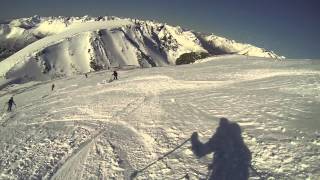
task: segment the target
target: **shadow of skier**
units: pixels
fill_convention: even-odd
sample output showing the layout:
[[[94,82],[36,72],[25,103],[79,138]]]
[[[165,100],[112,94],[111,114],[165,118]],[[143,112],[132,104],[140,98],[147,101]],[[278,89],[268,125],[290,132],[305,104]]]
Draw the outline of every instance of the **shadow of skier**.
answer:
[[[251,153],[245,144],[241,135],[241,130],[239,125],[235,122],[231,122],[225,118],[221,118],[217,129],[215,134],[210,138],[208,142],[202,143],[199,141],[197,132],[194,132],[191,137],[192,149],[194,153],[197,157],[201,157],[206,155],[214,151],[214,156],[212,164],[208,165],[209,173],[209,180],[247,180],[249,176],[249,169],[251,161]]]

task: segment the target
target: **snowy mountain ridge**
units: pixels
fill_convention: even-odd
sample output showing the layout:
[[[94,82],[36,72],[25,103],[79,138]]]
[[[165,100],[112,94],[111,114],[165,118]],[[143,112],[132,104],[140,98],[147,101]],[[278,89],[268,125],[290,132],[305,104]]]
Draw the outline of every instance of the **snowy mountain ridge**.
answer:
[[[169,25],[152,21],[143,21],[135,19],[124,18],[120,18],[112,16],[98,17],[91,17],[87,16],[81,17],[43,17],[36,16],[28,18],[24,18],[12,20],[0,25],[0,77],[14,79],[23,77],[25,79],[41,80],[50,79],[56,77],[106,69],[123,67],[127,66],[140,67],[149,67],[173,65],[176,61],[182,55],[190,53],[203,53],[207,56],[226,54],[240,54],[252,56],[282,59],[284,57],[277,55],[271,51],[256,47],[252,45],[239,43],[225,38],[213,35],[207,35],[184,29],[178,26],[174,27]]]

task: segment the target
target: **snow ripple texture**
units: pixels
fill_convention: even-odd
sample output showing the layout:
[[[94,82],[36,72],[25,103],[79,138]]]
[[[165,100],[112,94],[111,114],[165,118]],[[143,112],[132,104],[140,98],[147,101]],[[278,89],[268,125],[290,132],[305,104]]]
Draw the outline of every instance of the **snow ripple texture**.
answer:
[[[272,61],[268,59],[252,59],[242,56],[229,56],[218,58],[208,59],[202,63],[173,67],[160,67],[135,70],[119,71],[119,80],[108,83],[112,72],[106,71],[90,73],[86,79],[82,74],[52,81],[34,82],[18,85],[13,85],[0,91],[1,106],[13,95],[18,106],[12,113],[1,114],[0,141],[0,179],[128,179],[134,170],[138,170],[175,147],[189,137],[196,130],[204,142],[214,133],[219,117],[226,117],[240,124],[243,131],[243,137],[253,156],[252,164],[263,175],[271,179],[319,179],[320,175],[320,133],[319,115],[320,101],[320,63],[316,61]],[[192,154],[189,143],[180,149],[141,173],[136,179],[178,179],[188,174],[191,179],[205,178],[212,155],[199,159]],[[259,179],[255,173],[251,172],[250,179]],[[53,82],[57,88],[52,93],[50,88]]]

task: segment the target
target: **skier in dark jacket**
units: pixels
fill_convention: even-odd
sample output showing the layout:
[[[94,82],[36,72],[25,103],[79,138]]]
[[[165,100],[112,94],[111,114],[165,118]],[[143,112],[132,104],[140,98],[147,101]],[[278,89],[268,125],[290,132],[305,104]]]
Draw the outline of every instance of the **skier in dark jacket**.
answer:
[[[117,71],[113,71],[113,74],[112,75],[114,76],[113,80],[118,80],[118,75]]]
[[[12,111],[12,107],[14,104],[16,108],[16,105],[13,99],[13,97],[11,97],[8,102],[8,111],[11,112]]]
[[[251,161],[251,153],[245,144],[242,138],[240,126],[236,123],[232,122],[225,118],[221,118],[220,122],[215,134],[210,138],[208,142],[202,143],[199,141],[197,132],[194,132],[191,137],[192,149],[194,153],[197,157],[201,157],[206,155],[214,151],[213,163],[209,167],[209,172],[210,180],[247,180],[249,177],[249,169]]]
[[[52,90],[53,91],[55,87],[55,84],[52,84],[51,88]]]

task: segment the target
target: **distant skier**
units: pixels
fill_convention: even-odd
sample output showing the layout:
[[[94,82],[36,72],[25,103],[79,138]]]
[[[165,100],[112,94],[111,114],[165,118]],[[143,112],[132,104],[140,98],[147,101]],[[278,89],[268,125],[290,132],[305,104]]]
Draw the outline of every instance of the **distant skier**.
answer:
[[[85,77],[88,78],[88,74],[86,73],[85,72]]]
[[[55,87],[55,84],[52,84],[51,88],[52,90],[53,91]]]
[[[232,122],[225,118],[221,118],[217,129],[215,134],[210,138],[208,142],[202,143],[199,141],[197,132],[194,132],[191,137],[192,150],[197,157],[201,157],[214,151],[214,156],[212,164],[209,165],[209,180],[247,180],[249,177],[249,169],[251,162],[251,153],[245,144],[242,138],[240,126],[236,123]]]
[[[16,105],[13,99],[13,97],[11,97],[8,102],[8,111],[11,112],[12,110],[12,109],[13,104],[16,108]]]
[[[117,71],[113,71],[113,74],[112,74],[114,78],[112,79],[114,80],[118,80],[118,75]]]

